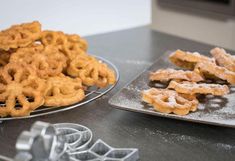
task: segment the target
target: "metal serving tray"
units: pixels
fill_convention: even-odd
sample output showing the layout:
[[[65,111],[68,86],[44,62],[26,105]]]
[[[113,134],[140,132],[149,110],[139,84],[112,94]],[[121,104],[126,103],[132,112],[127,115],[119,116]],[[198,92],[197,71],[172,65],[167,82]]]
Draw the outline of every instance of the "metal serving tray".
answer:
[[[167,52],[158,59],[153,64],[130,83],[127,85],[111,98],[109,101],[110,104],[119,109],[148,114],[163,117],[171,118],[181,120],[201,123],[208,124],[231,127],[235,128],[235,86],[230,86],[230,94],[223,97],[218,97],[209,95],[205,96],[199,98],[200,104],[198,110],[189,114],[185,116],[180,116],[173,114],[166,114],[154,111],[154,109],[145,103],[141,102],[141,94],[140,94],[142,90],[147,89],[151,87],[163,87],[163,84],[154,83],[149,81],[148,76],[150,71],[154,71],[161,68],[178,68],[170,63],[168,59],[170,52]]]

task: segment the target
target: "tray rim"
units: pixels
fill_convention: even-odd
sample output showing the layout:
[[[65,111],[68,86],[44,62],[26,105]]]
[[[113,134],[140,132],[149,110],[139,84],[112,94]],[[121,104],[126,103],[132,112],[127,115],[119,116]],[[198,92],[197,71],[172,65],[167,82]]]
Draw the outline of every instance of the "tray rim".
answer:
[[[207,125],[212,125],[216,126],[225,127],[235,128],[235,125],[225,124],[217,122],[208,121],[198,120],[191,119],[179,116],[173,114],[169,114],[161,113],[156,111],[152,112],[147,110],[141,110],[143,109],[139,110],[140,109],[136,110],[133,108],[128,108],[123,106],[119,106],[112,104],[111,100],[109,103],[109,104],[115,108],[121,110],[132,112],[144,114],[155,116],[160,116],[158,117],[173,119],[183,121],[195,123]]]

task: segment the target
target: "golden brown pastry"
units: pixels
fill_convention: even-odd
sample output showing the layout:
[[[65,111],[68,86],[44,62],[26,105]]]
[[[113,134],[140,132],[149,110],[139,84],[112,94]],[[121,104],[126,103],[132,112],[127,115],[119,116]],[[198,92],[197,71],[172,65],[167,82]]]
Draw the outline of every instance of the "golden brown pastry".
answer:
[[[181,50],[177,50],[169,56],[170,61],[174,64],[178,66],[186,69],[193,70],[196,64],[200,62],[214,62],[214,60],[210,58],[200,54],[197,52],[192,53],[190,52],[185,52]]]
[[[233,85],[235,84],[235,72],[233,72],[228,70],[224,67],[217,66],[215,63],[207,62],[201,62],[196,65],[194,71],[202,75],[206,78],[218,79],[224,80]]]
[[[47,31],[43,31],[41,35],[41,41],[44,46],[48,46],[49,45],[58,47],[59,50],[64,53],[64,54],[69,60],[73,60],[76,56],[82,54],[86,54],[87,46],[87,42],[78,35],[72,34],[74,35],[64,34],[63,32],[59,31],[53,31],[45,30]]]
[[[110,84],[114,84],[116,81],[114,71],[110,70],[107,65],[99,61],[94,57],[89,55],[79,55],[73,60],[72,60],[67,69],[68,76],[69,75],[73,77],[77,77],[81,78],[83,84],[88,86],[92,86],[94,85],[100,87],[105,87]]]
[[[185,115],[189,113],[190,111],[194,111],[196,110],[198,105],[198,101],[195,96],[195,95],[180,94],[175,91],[167,89],[162,89],[153,88],[146,90],[142,91],[142,100],[147,103],[153,106],[155,110],[164,113],[173,113],[179,115]]]
[[[50,106],[55,107],[64,106],[74,104],[79,102],[85,98],[85,93],[82,84],[81,80],[78,78],[73,78],[67,77],[63,75],[59,75],[61,76],[56,76],[48,78],[46,82],[47,85],[45,91],[44,90],[45,97],[45,101],[44,105],[46,106]]]
[[[67,64],[66,63],[66,58],[58,49],[53,46],[46,46],[45,48],[41,45],[35,45],[37,46],[22,48],[17,50],[17,52],[13,53],[10,58],[10,62],[18,63],[26,65],[30,65],[31,67],[35,69],[36,72],[40,78],[47,78],[51,76],[55,76],[60,74],[63,71]]]
[[[202,76],[201,75],[197,73],[192,71],[188,71],[178,70],[167,68],[169,69],[160,69],[154,72],[151,72],[150,75],[149,79],[152,81],[168,82],[170,80],[185,80],[193,82],[199,82],[204,80]]]
[[[0,117],[12,116],[13,117],[26,116],[36,109],[45,106],[55,107],[72,105],[81,101],[85,98],[85,89],[89,86],[95,86],[101,88],[103,88],[113,84],[116,82],[116,77],[113,70],[112,70],[104,63],[86,53],[88,46],[86,40],[75,34],[66,34],[60,31],[48,31],[50,30],[41,31],[41,24],[35,20],[34,22],[21,24],[12,26],[8,29],[0,31],[0,113]]]
[[[7,51],[10,49],[15,49],[19,47],[25,47],[32,43],[40,38],[41,30],[41,24],[37,21],[36,21],[29,23],[25,23],[18,25],[14,25],[7,29],[0,32],[0,49]]]
[[[233,72],[235,72],[235,57],[226,52],[224,49],[216,47],[217,48],[212,49],[210,52],[215,59],[219,66],[225,67],[227,69]]]
[[[167,88],[169,89],[173,89],[177,92],[179,93],[190,94],[194,95],[195,94],[213,94],[211,95],[221,96],[225,95],[229,93],[229,89],[227,85],[211,84],[201,83],[189,82],[185,81],[181,82],[171,81]]]
[[[44,104],[44,100],[42,92],[44,90],[45,86],[44,81],[36,77],[36,76],[33,71],[29,68],[28,67],[24,67],[18,64],[10,63],[5,66],[1,69],[0,70],[0,102],[5,103],[5,105],[0,107],[0,115],[1,117],[10,116],[16,117],[29,115],[32,111]]]

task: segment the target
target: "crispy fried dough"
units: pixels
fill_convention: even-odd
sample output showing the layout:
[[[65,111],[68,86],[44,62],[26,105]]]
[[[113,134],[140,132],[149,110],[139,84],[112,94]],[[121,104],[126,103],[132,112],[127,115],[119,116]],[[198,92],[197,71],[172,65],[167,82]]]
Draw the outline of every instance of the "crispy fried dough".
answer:
[[[206,61],[207,62],[214,62],[214,60],[208,57],[202,55],[197,52],[192,53],[190,52],[185,52],[181,50],[177,50],[169,56],[170,61],[174,64],[178,66],[186,69],[193,70],[195,66],[197,63]]]
[[[195,82],[199,82],[204,80],[202,76],[201,75],[197,73],[192,71],[188,71],[178,70],[168,68],[166,69],[160,69],[154,72],[151,72],[150,75],[149,79],[152,81],[155,81],[166,82],[170,80],[185,80]]]
[[[56,107],[70,105],[79,102],[85,98],[85,92],[84,92],[81,80],[78,78],[72,78],[61,75],[59,76],[51,77],[47,79],[46,84],[47,82],[47,86],[44,93],[45,95],[45,106],[49,106]]]
[[[148,103],[153,106],[155,110],[164,113],[173,113],[179,115],[185,115],[189,113],[190,111],[194,111],[196,110],[198,105],[198,101],[194,95],[192,95],[180,94],[175,91],[166,89],[162,89],[153,88],[146,90],[142,91],[142,100],[147,103]]]
[[[7,29],[0,32],[0,49],[6,50],[7,51],[12,48],[15,49],[19,47],[25,47],[32,43],[40,38],[41,30],[41,24],[37,21],[36,21],[29,23],[25,23],[18,25],[14,25]]]
[[[212,49],[210,52],[211,54],[215,59],[219,66],[225,67],[227,69],[233,72],[235,72],[235,57],[226,52],[224,49],[216,47],[217,48]]]
[[[194,71],[202,75],[206,78],[219,79],[217,78],[224,80],[233,85],[235,84],[235,72],[230,71],[228,70],[224,67],[217,66],[215,63],[207,62],[201,62],[196,65]]]
[[[29,68],[28,67],[24,67],[18,64],[10,63],[3,67],[0,71],[0,102],[5,103],[5,105],[0,106],[0,115],[1,117],[10,116],[16,117],[29,115],[31,112],[40,106],[43,105],[44,101],[42,90],[44,90],[45,85],[43,80],[37,78],[33,71]]]
[[[64,69],[66,66],[66,58],[63,54],[58,51],[58,49],[52,46],[47,46],[43,49],[42,45],[36,45],[38,46],[27,48],[22,48],[20,49],[16,52],[11,55],[10,62],[19,63],[26,65],[29,65],[36,70],[37,73],[40,78],[47,78],[51,76],[55,76],[60,74]]]
[[[190,94],[213,94],[211,95],[221,96],[225,95],[229,93],[229,89],[227,85],[212,84],[202,83],[189,82],[185,81],[181,82],[171,81],[167,88],[169,89],[173,89],[177,92],[179,93]]]
[[[104,87],[110,84],[114,84],[116,81],[114,72],[110,69],[109,69],[107,65],[99,61],[94,57],[89,55],[79,55],[73,60],[72,60],[68,68],[67,67],[67,72],[70,76],[75,77],[77,77],[81,78],[83,84],[88,86],[92,86],[95,85],[99,87]]]

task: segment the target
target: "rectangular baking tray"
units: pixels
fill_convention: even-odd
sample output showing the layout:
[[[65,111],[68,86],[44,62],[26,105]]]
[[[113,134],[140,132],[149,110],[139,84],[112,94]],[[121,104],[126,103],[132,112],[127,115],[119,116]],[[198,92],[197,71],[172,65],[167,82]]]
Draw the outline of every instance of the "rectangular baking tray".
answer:
[[[152,107],[141,101],[141,91],[147,89],[151,87],[162,87],[162,84],[154,83],[155,82],[150,82],[148,77],[150,71],[154,71],[158,69],[167,68],[178,68],[171,63],[170,64],[168,57],[171,52],[168,51],[158,59],[148,68],[122,89],[109,100],[109,104],[116,108],[120,109],[125,110],[153,115],[157,116],[162,117],[187,121],[214,125],[223,126],[235,128],[235,86],[230,86],[230,94],[222,97],[209,95],[205,96],[200,96],[199,100],[200,102],[197,112],[192,112],[185,116],[181,116],[173,114],[166,114],[154,111]]]

